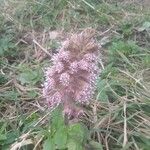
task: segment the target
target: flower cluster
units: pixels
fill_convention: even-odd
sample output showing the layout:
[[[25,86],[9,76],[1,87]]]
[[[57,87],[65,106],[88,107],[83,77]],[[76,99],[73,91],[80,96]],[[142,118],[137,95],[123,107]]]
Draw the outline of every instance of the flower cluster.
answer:
[[[54,55],[52,59],[53,65],[53,66],[46,69],[45,76],[46,80],[45,81],[43,90],[43,94],[47,101],[48,106],[52,108],[56,107],[60,104],[62,104],[64,108],[64,113],[70,116],[72,116],[76,117],[83,110],[79,110],[77,114],[77,109],[75,109],[77,103],[84,104],[88,104],[93,95],[95,87],[96,80],[99,74],[99,69],[97,65],[98,59],[98,47],[94,40],[93,39],[93,30],[89,29],[78,34],[71,36],[70,39],[66,40],[61,48],[58,53]]]

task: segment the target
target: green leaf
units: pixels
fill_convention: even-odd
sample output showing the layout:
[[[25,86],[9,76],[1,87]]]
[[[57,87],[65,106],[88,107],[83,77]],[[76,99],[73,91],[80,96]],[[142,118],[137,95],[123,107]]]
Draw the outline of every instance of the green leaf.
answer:
[[[11,42],[13,40],[9,37],[11,36],[7,37],[9,36],[3,36],[0,40],[0,56],[9,55],[13,55],[12,51],[9,50],[13,48],[15,47],[15,44]]]
[[[85,137],[87,137],[87,132],[86,134],[87,131],[86,130],[81,124],[77,123],[78,124],[74,124],[70,125],[69,130],[69,135],[72,139],[73,138],[79,142],[82,143]]]
[[[106,67],[105,65],[105,69],[102,70],[101,74],[101,78],[103,78],[107,77],[108,74],[113,71],[113,66],[112,68],[113,64],[114,63],[112,63],[108,64]]]
[[[6,140],[7,138],[5,134],[0,134],[0,141]]]
[[[46,139],[43,145],[43,150],[55,150],[55,148],[54,141],[52,139],[48,138],[47,141]]]
[[[147,54],[142,60],[143,64],[147,67],[150,67],[150,55]]]
[[[79,143],[76,141],[72,139],[69,139],[67,143],[67,146],[68,150],[83,150],[83,148],[81,144],[82,143]]]
[[[35,69],[29,67],[31,66],[27,65],[19,65],[18,69],[20,70],[20,73],[17,78],[21,83],[23,85],[25,84],[34,85],[41,80],[42,76],[42,72],[40,67],[39,67]]]
[[[144,26],[146,30],[147,29],[150,28],[150,22],[146,21],[145,23],[144,21],[143,28]]]
[[[98,95],[97,99],[98,99],[103,102],[107,102],[108,101],[108,97],[105,90],[102,90]]]
[[[4,97],[5,100],[14,100],[14,101],[18,99],[19,93],[16,91],[12,89],[12,91],[6,91],[2,93],[4,94],[0,94],[0,96]]]
[[[28,95],[30,98],[35,98],[37,96],[37,92],[33,90],[34,91],[30,91],[29,90]]]
[[[24,83],[29,83],[34,81],[34,80],[37,76],[38,75],[34,72],[27,71],[25,72],[20,74],[20,75],[19,79],[22,85],[26,84]]]
[[[80,144],[77,145],[77,150],[83,150],[84,149],[82,145]]]
[[[98,100],[106,102],[108,100],[108,96],[107,96],[106,92],[108,89],[107,84],[107,80],[103,79],[104,80],[99,81],[98,85],[97,89],[98,87],[98,91],[97,100]]]
[[[7,126],[7,123],[6,123],[2,124],[2,125],[0,129],[0,133],[3,133],[5,130]]]
[[[14,130],[16,131],[11,131],[6,133],[7,139],[4,143],[6,144],[10,144],[15,141],[18,136],[18,131]]]
[[[56,129],[57,130],[61,128],[64,128],[65,124],[64,123],[64,119],[62,115],[62,112],[60,108],[58,108],[54,110],[51,115],[51,125],[52,129]]]
[[[107,80],[105,79],[101,80],[99,80],[97,86],[98,90],[100,90],[104,89],[107,85]]]
[[[62,149],[66,148],[67,138],[67,131],[65,128],[63,129],[58,130],[54,136],[54,138],[55,144],[56,144],[58,149]]]
[[[5,131],[5,130],[7,126],[7,124],[6,123],[2,124],[2,125],[0,129],[0,145],[2,142],[2,145],[7,138]]]
[[[150,22],[147,21],[143,23],[142,27],[138,28],[138,31],[141,32],[145,30],[148,30],[150,27]]]
[[[77,143],[73,140],[72,139],[67,142],[67,146],[68,150],[77,150]]]
[[[89,143],[93,150],[103,150],[102,144],[94,141],[90,141]]]
[[[120,62],[124,61],[125,58],[126,62],[129,57],[129,55],[138,53],[140,48],[139,47],[134,41],[130,41],[130,40],[126,42],[122,41],[117,41],[112,43],[112,46],[109,47],[109,52],[110,62],[114,62],[113,63],[117,62],[117,66],[118,64],[117,60],[118,61],[122,61]]]

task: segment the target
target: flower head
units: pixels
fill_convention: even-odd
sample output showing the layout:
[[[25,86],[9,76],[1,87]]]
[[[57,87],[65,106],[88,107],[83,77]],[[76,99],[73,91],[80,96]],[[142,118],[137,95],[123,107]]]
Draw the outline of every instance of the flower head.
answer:
[[[67,73],[63,73],[59,76],[61,77],[59,78],[61,83],[63,84],[61,85],[68,86],[69,85],[70,79],[70,75]]]
[[[94,93],[95,85],[97,77],[99,74],[99,70],[97,65],[98,51],[98,47],[95,43],[92,37],[93,37],[93,30],[89,29],[91,30],[86,30],[80,33],[81,34],[76,34],[66,40],[62,46],[61,50],[59,50],[57,54],[54,55],[52,59],[53,65],[53,66],[48,68],[45,73],[45,81],[43,91],[43,95],[46,99],[50,108],[54,108],[61,104],[64,106],[64,114],[67,114],[68,116],[72,116],[76,117],[79,112],[82,112],[82,110],[77,108],[76,103],[83,104],[88,104],[92,97]]]
[[[62,95],[58,92],[55,93],[50,97],[47,98],[47,102],[49,107],[53,108],[56,107],[61,103],[62,99]]]
[[[71,52],[67,51],[61,50],[63,51],[60,51],[59,55],[60,53],[59,58],[59,59],[65,61],[65,62],[69,62],[71,55],[70,57],[70,53]]]
[[[76,73],[78,71],[79,65],[77,61],[75,61],[71,63],[69,67],[69,68],[71,72],[72,73]]]
[[[89,62],[97,61],[97,56],[95,54],[91,53],[88,53],[84,55],[84,59],[88,61]]]
[[[82,70],[89,71],[89,67],[90,67],[88,62],[84,60],[83,60],[79,61],[78,65],[79,63],[79,68]]]
[[[54,70],[58,73],[62,72],[62,71],[64,68],[64,66],[62,62],[58,62],[57,65],[56,63],[54,67],[56,68]]]
[[[83,104],[86,103],[88,104],[90,99],[92,96],[94,92],[93,88],[95,87],[93,87],[89,84],[85,84],[87,85],[84,85],[83,89],[80,91],[79,90],[77,94],[76,95],[76,101]]]

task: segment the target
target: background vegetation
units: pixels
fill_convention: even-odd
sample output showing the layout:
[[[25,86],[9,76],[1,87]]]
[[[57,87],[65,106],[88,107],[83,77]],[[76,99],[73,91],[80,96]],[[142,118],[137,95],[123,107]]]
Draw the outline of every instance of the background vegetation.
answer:
[[[53,150],[57,149],[62,150],[121,150],[150,150],[150,52],[150,2],[146,0],[60,0],[0,0],[0,96],[0,150],[15,150],[19,149],[24,150]],[[62,118],[60,111],[61,108],[50,113],[46,107],[42,98],[41,85],[44,79],[43,73],[43,69],[50,64],[51,55],[54,54],[61,43],[70,33],[80,31],[88,27],[92,27],[96,29],[97,33],[97,42],[102,45],[100,61],[100,65],[102,72],[99,78],[96,91],[95,96],[90,105],[86,108],[86,116],[83,116],[79,121],[73,120],[67,125]]]

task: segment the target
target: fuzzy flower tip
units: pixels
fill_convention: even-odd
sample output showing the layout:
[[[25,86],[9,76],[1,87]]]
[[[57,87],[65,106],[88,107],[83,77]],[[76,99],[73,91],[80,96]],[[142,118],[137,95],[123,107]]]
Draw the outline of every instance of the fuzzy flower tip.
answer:
[[[52,67],[47,68],[46,72],[45,73],[45,81],[43,89],[43,95],[45,98],[49,107],[54,108],[61,104],[62,104],[64,110],[63,112],[69,116],[73,116],[76,117],[78,116],[73,114],[79,114],[76,112],[82,112],[82,110],[78,110],[74,108],[76,108],[76,104],[88,104],[90,101],[94,93],[96,80],[100,72],[100,70],[97,65],[98,61],[98,46],[95,42],[93,38],[93,31],[92,29],[88,29],[78,34],[74,35],[69,38],[71,39],[66,40],[63,45],[61,49],[58,53],[54,55],[52,59],[53,65]]]

